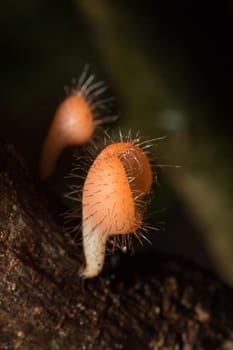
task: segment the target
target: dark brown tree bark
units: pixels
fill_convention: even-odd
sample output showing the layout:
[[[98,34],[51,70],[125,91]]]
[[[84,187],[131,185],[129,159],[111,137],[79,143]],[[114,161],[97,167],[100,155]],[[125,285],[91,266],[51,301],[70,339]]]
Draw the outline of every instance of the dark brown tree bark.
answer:
[[[0,349],[138,349],[233,349],[233,291],[210,274],[186,262],[172,259],[158,254],[119,258],[108,257],[105,270],[100,277],[90,280],[81,280],[78,271],[82,263],[82,251],[80,246],[73,243],[58,224],[49,200],[34,182],[19,156],[8,143],[1,142],[0,147]]]

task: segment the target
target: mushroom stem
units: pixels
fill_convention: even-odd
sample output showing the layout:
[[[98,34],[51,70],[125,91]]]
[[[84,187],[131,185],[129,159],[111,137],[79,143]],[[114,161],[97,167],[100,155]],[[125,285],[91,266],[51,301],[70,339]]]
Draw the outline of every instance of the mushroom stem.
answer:
[[[103,267],[105,256],[106,243],[108,235],[102,234],[96,229],[93,230],[90,226],[84,225],[83,228],[83,243],[86,265],[81,273],[82,277],[87,278],[91,278],[97,276],[101,271]]]

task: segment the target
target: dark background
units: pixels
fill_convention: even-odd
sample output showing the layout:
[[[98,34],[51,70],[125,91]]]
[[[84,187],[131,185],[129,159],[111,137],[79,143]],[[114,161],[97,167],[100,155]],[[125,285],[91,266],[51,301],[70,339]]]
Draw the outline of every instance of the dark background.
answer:
[[[229,283],[233,283],[233,224],[232,211],[233,207],[232,162],[232,109],[233,57],[232,48],[233,26],[233,2],[191,1],[99,1],[23,0],[6,2],[1,5],[0,18],[0,45],[1,49],[0,64],[0,133],[14,143],[36,176],[41,146],[55,109],[65,96],[63,86],[69,85],[72,77],[79,77],[85,64],[89,63],[98,80],[104,79],[110,86],[111,93],[116,96],[120,119],[113,127],[119,126],[126,132],[130,127],[135,133],[138,129],[144,137],[153,138],[167,135],[167,140],[157,142],[156,153],[162,163],[182,166],[178,169],[171,167],[159,172],[160,187],[156,185],[148,222],[161,230],[151,233],[152,248],[145,243],[144,249],[160,250],[192,259],[216,272]],[[67,170],[60,165],[48,185],[62,202],[65,189],[63,177]],[[65,155],[70,162],[70,152]]]

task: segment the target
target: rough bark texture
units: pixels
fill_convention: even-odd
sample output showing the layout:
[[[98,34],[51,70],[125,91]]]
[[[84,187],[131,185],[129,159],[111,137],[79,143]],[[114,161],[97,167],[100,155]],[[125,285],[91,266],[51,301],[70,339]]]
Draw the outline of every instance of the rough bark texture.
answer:
[[[54,215],[50,214],[51,210],[48,199],[35,185],[31,176],[26,169],[22,161],[9,144],[2,142],[0,146],[0,311],[0,349],[127,349],[226,349],[233,349],[233,292],[216,278],[196,267],[185,262],[158,255],[154,256],[150,255],[120,258],[114,263],[116,259],[108,258],[105,270],[100,277],[84,281],[79,278],[78,271],[82,263],[81,247],[74,244],[64,233],[57,223]]]

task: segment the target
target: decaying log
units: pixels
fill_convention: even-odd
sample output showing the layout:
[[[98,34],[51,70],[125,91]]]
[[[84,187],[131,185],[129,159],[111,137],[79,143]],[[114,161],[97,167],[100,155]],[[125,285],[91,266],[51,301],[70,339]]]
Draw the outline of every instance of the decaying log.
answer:
[[[83,261],[81,246],[73,243],[58,224],[49,200],[33,179],[20,158],[8,143],[1,141],[0,148],[0,349],[110,349],[229,349],[233,349],[233,291],[210,274],[189,263],[160,255],[126,256],[114,259],[108,256],[105,270],[100,277],[90,280],[81,280],[78,273]]]

